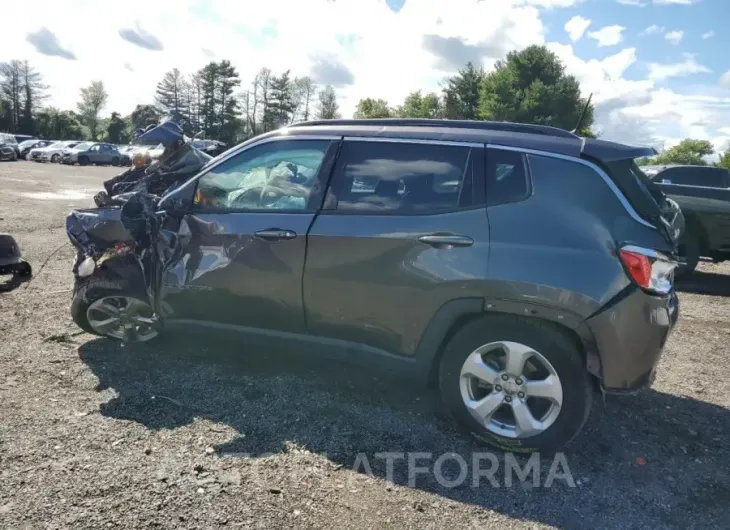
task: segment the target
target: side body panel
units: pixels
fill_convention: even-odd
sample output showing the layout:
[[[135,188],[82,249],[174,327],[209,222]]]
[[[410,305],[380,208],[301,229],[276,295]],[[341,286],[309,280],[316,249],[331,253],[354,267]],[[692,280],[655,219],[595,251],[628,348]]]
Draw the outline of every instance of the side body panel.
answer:
[[[431,320],[445,303],[458,299],[485,296],[483,280],[489,255],[489,227],[484,207],[460,212],[420,216],[356,216],[321,214],[316,218],[308,238],[308,247],[303,289],[306,308],[308,333],[359,342],[396,354],[413,356]],[[421,236],[444,231],[469,237],[475,241],[470,247],[444,249],[434,248],[417,240]]]
[[[159,298],[164,317],[216,323],[300,332],[304,331],[304,321],[301,293],[301,278],[305,257],[306,233],[314,216],[310,213],[212,213],[190,214],[183,220],[178,237],[179,252],[164,270]],[[281,241],[267,241],[257,238],[253,233],[275,227],[296,232],[295,239]]]

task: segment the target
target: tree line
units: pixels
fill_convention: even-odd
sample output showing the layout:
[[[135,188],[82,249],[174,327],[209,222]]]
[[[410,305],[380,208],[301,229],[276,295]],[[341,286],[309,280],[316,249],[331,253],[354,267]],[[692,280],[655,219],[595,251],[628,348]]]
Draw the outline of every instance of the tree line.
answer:
[[[176,120],[188,135],[202,133],[203,138],[216,139],[231,144],[299,121],[335,119],[341,117],[337,92],[331,85],[320,86],[309,76],[295,77],[288,71],[277,73],[263,67],[249,83],[243,83],[231,61],[210,62],[194,74],[185,75],[176,67],[164,74],[148,104],[138,105],[127,117],[113,111],[108,118],[99,118],[107,103],[108,94],[102,81],[96,81],[81,90],[76,110],[62,110],[42,105],[48,96],[49,87],[43,83],[42,76],[26,61],[0,62],[0,131],[34,135],[44,138],[73,139],[100,139],[116,143],[128,143],[134,136],[134,131],[167,117]],[[593,137],[594,107],[582,97],[578,80],[567,72],[559,58],[544,46],[531,46],[520,51],[512,51],[489,72],[469,62],[454,75],[443,79],[440,91],[426,92],[416,89],[395,105],[380,98],[363,98],[356,104],[354,118],[432,118],[506,121],[546,125],[572,130],[581,122],[579,134]],[[708,141],[688,139],[655,158],[639,160],[641,164],[658,163],[705,164],[706,157],[714,152]],[[719,165],[730,168],[730,150],[721,155]]]
[[[697,139],[685,139],[676,145],[654,157],[645,157],[637,160],[637,164],[641,166],[652,165],[666,165],[670,164],[689,165],[710,165],[707,159],[715,153],[714,147],[710,141]],[[730,146],[725,153],[719,153],[719,159],[713,166],[730,169]]]

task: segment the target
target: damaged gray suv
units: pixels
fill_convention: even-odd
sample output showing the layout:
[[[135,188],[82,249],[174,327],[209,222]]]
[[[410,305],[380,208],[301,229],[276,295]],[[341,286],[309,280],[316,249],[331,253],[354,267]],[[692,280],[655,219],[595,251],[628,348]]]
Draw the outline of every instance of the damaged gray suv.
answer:
[[[554,451],[573,439],[588,417],[595,391],[635,391],[650,384],[663,347],[679,313],[673,285],[677,243],[682,230],[682,213],[649,186],[633,160],[654,150],[581,137],[557,128],[506,123],[415,120],[337,120],[299,124],[251,139],[208,162],[198,174],[177,183],[161,197],[139,190],[110,207],[74,211],[67,220],[68,235],[80,251],[74,269],[77,282],[71,309],[75,323],[88,332],[131,342],[148,340],[169,329],[236,333],[244,341],[351,359],[438,385],[446,407],[459,425],[480,440],[509,451]]]

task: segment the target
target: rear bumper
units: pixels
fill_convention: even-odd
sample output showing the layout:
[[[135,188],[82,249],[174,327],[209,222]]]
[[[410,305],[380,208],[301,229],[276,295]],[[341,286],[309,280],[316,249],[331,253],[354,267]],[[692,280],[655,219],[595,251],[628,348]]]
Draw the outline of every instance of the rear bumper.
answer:
[[[609,392],[631,392],[650,385],[653,381],[655,369],[658,363],[667,339],[678,318],[679,307],[677,296],[674,292],[665,297],[652,296],[636,288],[632,287],[620,295],[605,308],[586,322],[593,334],[601,361],[601,382],[604,389]]]

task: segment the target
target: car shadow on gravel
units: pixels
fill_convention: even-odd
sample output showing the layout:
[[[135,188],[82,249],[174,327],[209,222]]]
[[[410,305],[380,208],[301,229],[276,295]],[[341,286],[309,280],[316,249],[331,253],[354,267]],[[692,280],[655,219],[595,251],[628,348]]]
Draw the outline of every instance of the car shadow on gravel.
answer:
[[[699,271],[695,271],[689,276],[684,278],[678,279],[675,285],[677,291],[682,292],[715,296],[730,297],[730,275]]]
[[[463,503],[484,507],[514,517],[562,527],[667,527],[724,524],[730,489],[730,451],[726,443],[730,433],[730,410],[709,403],[650,390],[631,396],[608,397],[605,405],[599,397],[584,431],[566,450],[560,471],[567,471],[575,482],[575,488],[562,478],[545,488],[553,457],[545,455],[540,458],[538,480],[521,483],[515,474],[506,472],[509,455],[494,453],[498,467],[493,485],[485,478],[474,488],[473,457],[487,450],[454,431],[434,392],[361,367],[312,359],[281,351],[248,350],[243,346],[214,340],[203,342],[177,337],[149,345],[122,348],[119,344],[99,338],[79,346],[79,357],[99,379],[97,390],[114,389],[118,395],[100,406],[102,416],[137,422],[152,430],[175,429],[201,418],[232,427],[238,434],[228,442],[215,447],[217,454],[251,464],[263,456],[291,454],[293,446],[326,456],[334,471],[321,480],[339,482],[336,469],[356,469],[361,473],[368,471],[384,480],[383,495],[396,495],[387,481]],[[452,457],[435,473],[436,459],[445,454],[459,454],[466,464],[468,478],[454,488],[443,482],[459,478],[460,466]],[[285,493],[290,481],[302,476],[292,469],[274,485]],[[414,464],[430,469],[411,482]],[[423,453],[413,465],[408,465],[408,454]],[[391,469],[382,453],[396,453]],[[413,510],[435,509],[428,505],[418,505]],[[527,464],[525,457],[516,457],[519,465]],[[489,460],[482,460],[481,469],[489,468]]]
[[[21,286],[26,282],[30,280],[30,277],[24,277],[12,274],[14,275],[0,276],[0,293],[9,292]]]

